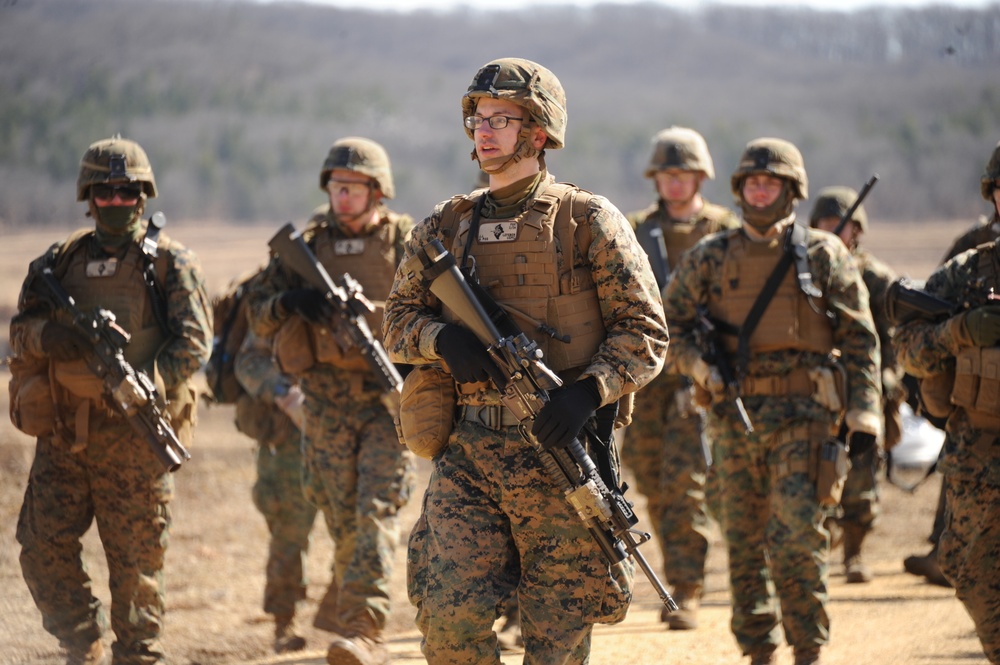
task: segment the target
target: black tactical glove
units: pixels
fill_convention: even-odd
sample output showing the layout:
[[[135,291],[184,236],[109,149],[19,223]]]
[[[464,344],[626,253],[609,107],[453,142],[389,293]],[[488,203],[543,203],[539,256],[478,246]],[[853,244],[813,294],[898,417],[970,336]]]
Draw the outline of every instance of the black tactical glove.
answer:
[[[847,440],[848,454],[850,458],[855,459],[864,455],[873,449],[876,444],[876,438],[874,434],[858,431],[847,434]]]
[[[93,348],[89,341],[79,331],[53,321],[48,321],[43,328],[41,335],[41,347],[53,359],[59,361],[68,361],[77,360],[83,357],[84,353]]]
[[[280,298],[280,303],[286,312],[292,312],[298,314],[311,323],[327,323],[331,320],[333,312],[332,307],[322,292],[314,288],[302,288],[285,291]]]
[[[586,422],[600,405],[600,397],[596,379],[588,377],[575,383],[554,390],[550,393],[548,402],[544,405],[535,418],[531,431],[543,449],[550,450],[567,446],[578,436]]]
[[[505,382],[504,376],[491,358],[482,342],[468,329],[458,325],[448,324],[441,330],[436,339],[437,352],[445,361],[455,381],[459,383],[472,383],[493,380],[495,386],[502,387]]]
[[[981,347],[991,347],[997,345],[1000,340],[1000,305],[986,305],[973,309],[965,313],[965,327],[974,346]]]

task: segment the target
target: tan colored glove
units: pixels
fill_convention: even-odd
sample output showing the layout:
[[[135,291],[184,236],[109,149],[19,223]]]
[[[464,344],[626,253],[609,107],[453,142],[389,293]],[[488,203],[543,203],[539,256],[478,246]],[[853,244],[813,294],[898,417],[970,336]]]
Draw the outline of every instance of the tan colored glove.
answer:
[[[725,393],[726,387],[718,367],[714,365],[710,365],[700,358],[692,365],[691,378],[700,386],[712,395],[714,399]]]
[[[845,422],[848,433],[846,439],[849,455],[853,458],[861,455],[875,447],[882,434],[882,421],[881,414],[857,409],[851,409],[846,413]]]

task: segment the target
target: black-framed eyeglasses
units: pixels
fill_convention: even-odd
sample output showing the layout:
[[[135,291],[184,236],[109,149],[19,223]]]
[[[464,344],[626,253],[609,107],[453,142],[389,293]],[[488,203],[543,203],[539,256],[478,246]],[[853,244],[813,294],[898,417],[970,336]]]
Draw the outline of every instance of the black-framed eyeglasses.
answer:
[[[142,193],[142,185],[139,183],[99,183],[93,185],[91,189],[94,198],[103,201],[108,201],[113,200],[116,194],[122,201],[133,201],[138,199]]]
[[[510,121],[523,121],[523,118],[498,115],[487,118],[480,116],[467,116],[464,120],[465,127],[474,131],[480,128],[484,122],[487,122],[492,129],[499,130],[507,127]]]
[[[343,193],[350,197],[366,195],[373,189],[373,183],[369,182],[363,182],[339,180],[331,178],[328,182],[327,187],[328,192],[334,195],[338,195]]]

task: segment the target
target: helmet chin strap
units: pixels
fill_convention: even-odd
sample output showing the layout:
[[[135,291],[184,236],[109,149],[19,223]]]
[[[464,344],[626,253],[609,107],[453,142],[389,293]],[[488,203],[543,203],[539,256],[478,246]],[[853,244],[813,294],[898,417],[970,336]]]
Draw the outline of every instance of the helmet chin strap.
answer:
[[[539,155],[540,151],[529,144],[529,135],[535,126],[534,122],[525,120],[518,135],[518,142],[513,153],[509,155],[504,155],[481,161],[474,148],[471,154],[473,161],[478,161],[481,169],[489,175],[502,173],[523,159],[527,159]]]

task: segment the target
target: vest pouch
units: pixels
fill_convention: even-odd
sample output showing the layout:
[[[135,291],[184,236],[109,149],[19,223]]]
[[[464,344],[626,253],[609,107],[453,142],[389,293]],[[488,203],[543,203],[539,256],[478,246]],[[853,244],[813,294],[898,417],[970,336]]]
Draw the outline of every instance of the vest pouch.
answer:
[[[404,379],[400,397],[400,412],[397,429],[403,444],[416,455],[425,459],[432,459],[438,456],[446,447],[453,429],[456,405],[456,394],[453,378],[438,365],[417,365]]]
[[[265,442],[271,435],[274,409],[245,393],[237,399],[235,406],[235,425],[240,432],[259,442]]]
[[[316,358],[308,328],[308,324],[300,316],[293,316],[284,323],[275,335],[274,342],[274,351],[276,359],[282,371],[293,376],[299,376],[315,364]]]
[[[9,365],[11,376],[9,383],[9,409],[11,421],[18,430],[30,436],[39,437],[50,435],[54,432],[55,411],[49,374],[49,362],[45,359],[31,361],[16,356],[9,359]]]
[[[839,504],[844,490],[849,469],[849,463],[847,449],[843,443],[835,439],[829,439],[817,445],[811,446],[811,457],[815,454],[815,486],[817,499],[821,506],[832,507]]]
[[[53,375],[56,383],[64,388],[76,397],[99,404],[103,404],[103,382],[90,369],[83,359],[69,361],[53,361]]]
[[[596,290],[590,289],[573,294],[556,296],[550,299],[546,320],[555,324],[560,333],[569,337],[570,341],[565,343],[553,338],[549,341],[546,362],[554,371],[561,372],[568,369],[587,367],[607,335],[604,325]]]
[[[923,411],[936,418],[947,418],[954,408],[951,399],[956,378],[955,369],[950,369],[945,372],[922,378],[919,383],[920,399],[920,404]]]
[[[968,409],[975,408],[977,396],[979,391],[981,368],[981,347],[970,347],[959,352],[956,357],[956,362],[954,386],[951,395],[951,402],[957,406]]]
[[[307,324],[313,347],[315,351],[315,359],[317,363],[323,363],[351,371],[361,371],[368,368],[367,363],[362,356],[359,350],[351,349],[345,354],[334,334],[329,328]]]
[[[979,388],[975,403],[975,409],[990,414],[1000,414],[1000,348],[989,347],[980,349],[980,379]]]

